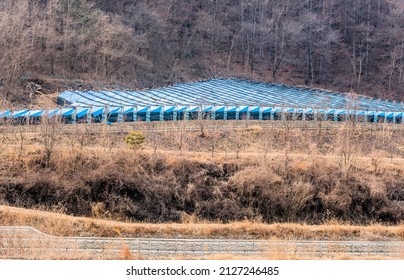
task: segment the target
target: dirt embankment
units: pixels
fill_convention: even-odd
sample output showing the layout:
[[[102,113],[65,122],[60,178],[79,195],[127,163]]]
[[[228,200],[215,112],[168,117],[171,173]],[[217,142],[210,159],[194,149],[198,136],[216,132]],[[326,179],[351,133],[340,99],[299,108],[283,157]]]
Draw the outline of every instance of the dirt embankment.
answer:
[[[0,195],[0,203],[5,205],[54,211],[80,216],[107,218],[119,220],[150,222],[176,222],[189,220],[218,221],[225,222],[251,220],[273,223],[278,222],[301,222],[318,224],[330,220],[336,220],[358,224],[368,224],[374,222],[397,224],[404,220],[404,175],[401,166],[380,166],[377,172],[364,168],[346,168],[332,158],[293,159],[289,157],[270,159],[266,162],[242,161],[203,162],[191,161],[180,156],[168,158],[163,155],[154,156],[141,152],[118,149],[110,153],[97,153],[93,151],[58,152],[54,156],[51,168],[45,168],[41,153],[32,153],[22,157],[4,157],[1,164]]]

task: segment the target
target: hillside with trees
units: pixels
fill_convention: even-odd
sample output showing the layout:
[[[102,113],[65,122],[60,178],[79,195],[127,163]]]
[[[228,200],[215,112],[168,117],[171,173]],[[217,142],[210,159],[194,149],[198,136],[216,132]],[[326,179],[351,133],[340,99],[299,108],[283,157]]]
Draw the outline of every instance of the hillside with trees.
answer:
[[[2,0],[0,6],[0,97],[4,106],[32,102],[26,86],[31,82],[41,85],[44,92],[52,92],[75,86],[145,88],[215,77],[240,77],[258,80],[324,88],[347,92],[351,91],[376,97],[404,101],[404,2],[400,0],[213,0],[206,1],[198,0],[183,1],[173,0],[136,1],[122,0]]]

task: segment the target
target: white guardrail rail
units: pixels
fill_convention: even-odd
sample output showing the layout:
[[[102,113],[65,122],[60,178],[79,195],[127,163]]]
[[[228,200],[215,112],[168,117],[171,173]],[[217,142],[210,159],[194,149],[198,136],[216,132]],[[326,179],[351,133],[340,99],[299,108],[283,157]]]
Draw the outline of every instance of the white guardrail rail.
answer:
[[[404,242],[376,241],[283,241],[248,240],[207,239],[165,239],[143,238],[107,238],[85,237],[56,237],[45,234],[31,227],[8,227],[0,226],[0,258],[5,259],[69,259],[76,258],[91,259],[118,258],[124,254],[134,256],[151,258],[172,257],[176,256],[193,257],[223,254],[266,257],[288,255],[324,258],[330,258],[341,255],[360,256],[388,257],[399,258],[404,257]]]

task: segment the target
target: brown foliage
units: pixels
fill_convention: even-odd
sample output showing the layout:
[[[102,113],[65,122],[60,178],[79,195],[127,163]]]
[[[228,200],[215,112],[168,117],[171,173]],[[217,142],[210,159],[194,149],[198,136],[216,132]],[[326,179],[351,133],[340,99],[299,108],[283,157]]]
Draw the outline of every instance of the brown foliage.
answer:
[[[31,82],[41,84],[44,92],[53,92],[60,88],[79,87],[105,87],[107,83],[114,87],[125,87],[121,83],[133,87],[142,88],[221,76],[237,76],[296,84],[327,87],[346,92],[352,91],[402,101],[404,77],[403,48],[403,30],[404,14],[402,0],[356,1],[285,1],[281,0],[261,1],[189,1],[180,5],[175,1],[156,0],[151,2],[146,0],[130,1],[75,1],[71,0],[23,1],[2,0],[0,5],[0,91],[10,101],[31,103],[34,93],[25,87]]]
[[[300,222],[317,223],[332,219],[363,224],[374,222],[398,223],[404,219],[403,197],[404,177],[397,175],[398,170],[386,168],[383,173],[377,175],[365,169],[356,168],[346,176],[341,176],[341,172],[332,158],[312,161],[291,158],[286,172],[284,162],[274,161],[267,163],[206,163],[179,158],[168,159],[161,155],[151,155],[141,152],[122,150],[117,150],[107,154],[98,154],[88,151],[80,151],[74,154],[55,154],[51,170],[33,160],[29,160],[36,155],[27,155],[27,164],[11,176],[7,175],[0,180],[0,203],[13,206],[60,211],[74,215],[108,217],[123,220],[162,222],[167,221],[181,221],[185,214],[204,220],[229,222],[253,219],[269,222]]]

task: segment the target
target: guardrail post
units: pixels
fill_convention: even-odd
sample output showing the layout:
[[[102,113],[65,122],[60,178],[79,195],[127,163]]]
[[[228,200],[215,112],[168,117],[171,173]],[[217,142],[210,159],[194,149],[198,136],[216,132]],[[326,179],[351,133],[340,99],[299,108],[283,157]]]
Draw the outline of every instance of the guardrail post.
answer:
[[[263,109],[260,105],[259,110],[259,120],[262,120],[263,118]]]
[[[215,106],[213,107],[212,108],[211,115],[211,119],[214,120],[216,119],[216,106]]]
[[[224,107],[223,120],[227,120],[227,118],[228,106],[226,106]]]
[[[250,106],[247,107],[246,119],[249,120],[250,120],[251,116],[251,113]]]
[[[240,107],[238,106],[236,107],[235,120],[239,120],[240,116]]]

